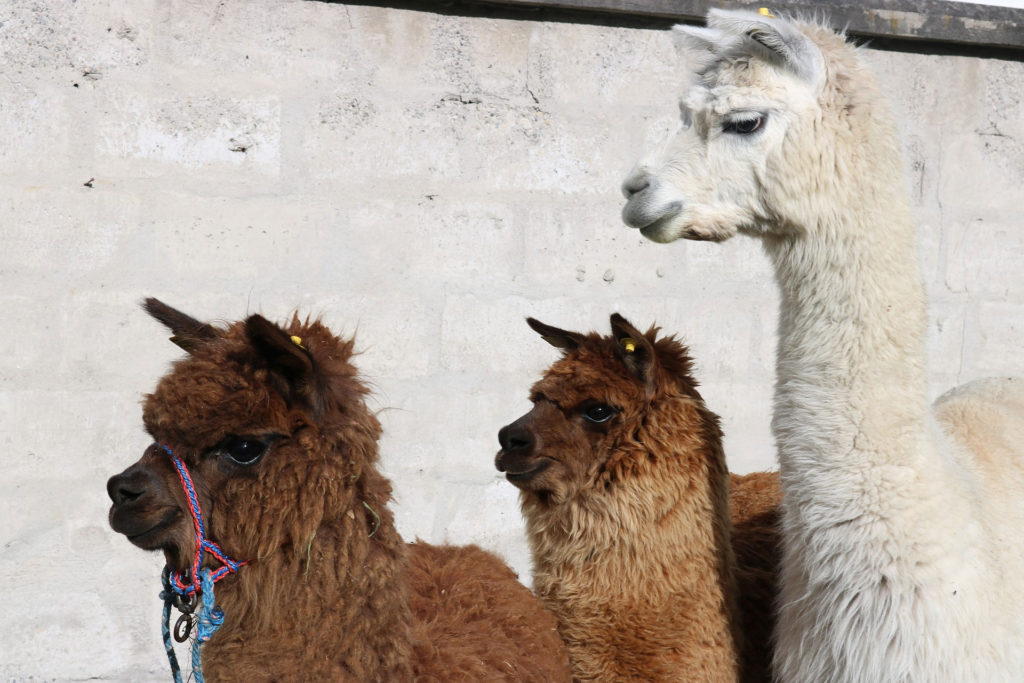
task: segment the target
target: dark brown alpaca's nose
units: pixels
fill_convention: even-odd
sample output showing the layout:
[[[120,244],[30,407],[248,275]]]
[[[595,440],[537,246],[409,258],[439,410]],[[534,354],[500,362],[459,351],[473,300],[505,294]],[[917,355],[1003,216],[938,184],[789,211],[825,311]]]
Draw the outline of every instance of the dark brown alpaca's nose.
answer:
[[[527,429],[515,423],[504,427],[499,431],[498,438],[502,449],[508,453],[513,453],[530,452],[536,443],[533,434]]]
[[[144,496],[149,487],[151,476],[134,465],[123,472],[110,478],[107,483],[107,492],[115,507],[134,501]]]

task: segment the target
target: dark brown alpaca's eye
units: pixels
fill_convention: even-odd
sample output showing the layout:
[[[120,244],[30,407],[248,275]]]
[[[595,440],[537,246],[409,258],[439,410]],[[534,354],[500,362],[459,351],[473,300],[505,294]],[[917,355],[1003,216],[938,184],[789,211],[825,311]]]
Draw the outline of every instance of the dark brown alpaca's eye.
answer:
[[[757,115],[750,118],[743,118],[727,121],[723,126],[723,131],[729,133],[733,133],[741,135],[748,135],[754,133],[762,127],[766,117],[763,115]]]
[[[265,454],[269,444],[254,438],[231,435],[222,440],[215,449],[225,454],[233,462],[240,465],[253,465]]]
[[[606,422],[616,413],[614,408],[606,404],[597,403],[590,405],[583,409],[582,414],[587,421],[598,424]]]

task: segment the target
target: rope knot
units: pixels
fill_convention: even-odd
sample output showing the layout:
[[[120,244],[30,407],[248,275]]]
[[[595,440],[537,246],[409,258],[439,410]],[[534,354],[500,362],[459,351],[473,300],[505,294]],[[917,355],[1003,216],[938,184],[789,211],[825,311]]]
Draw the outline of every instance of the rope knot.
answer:
[[[206,537],[202,514],[191,477],[183,461],[166,445],[158,444],[170,456],[188,500],[196,538],[196,546],[191,566],[183,571],[173,571],[166,564],[161,575],[163,588],[159,596],[163,601],[163,615],[162,634],[170,666],[175,683],[181,683],[181,672],[170,639],[170,614],[172,605],[183,613],[178,623],[186,622],[180,641],[186,640],[195,618],[196,638],[192,648],[192,664],[196,683],[204,683],[201,667],[201,648],[222,625],[225,617],[223,610],[215,605],[214,584],[229,573],[234,573],[249,561],[233,561],[218,545]],[[223,565],[214,571],[200,567],[204,552],[209,552]],[[198,597],[202,599],[197,613],[193,614]]]
[[[224,622],[224,611],[215,605],[214,592],[214,580],[209,569],[203,569],[201,578],[202,588],[202,606],[199,612],[197,622],[197,650],[200,643],[206,643]]]

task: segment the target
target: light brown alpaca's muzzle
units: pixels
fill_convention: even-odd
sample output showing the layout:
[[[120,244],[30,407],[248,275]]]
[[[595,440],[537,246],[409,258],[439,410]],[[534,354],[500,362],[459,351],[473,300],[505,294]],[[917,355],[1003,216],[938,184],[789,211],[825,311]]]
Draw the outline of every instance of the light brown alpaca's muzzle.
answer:
[[[508,481],[519,488],[528,490],[534,488],[531,483],[552,464],[551,458],[537,455],[538,442],[533,432],[526,423],[529,413],[499,430],[498,438],[501,448],[495,458],[495,466],[499,472],[504,472]]]

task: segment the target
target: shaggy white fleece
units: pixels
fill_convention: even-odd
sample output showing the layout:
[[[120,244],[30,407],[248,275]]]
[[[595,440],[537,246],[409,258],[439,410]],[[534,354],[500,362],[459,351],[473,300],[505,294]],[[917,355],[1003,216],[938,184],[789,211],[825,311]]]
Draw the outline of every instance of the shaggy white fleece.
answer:
[[[784,554],[775,664],[777,680],[802,682],[957,681],[1024,681],[1024,381],[997,378],[969,384],[927,405],[925,352],[926,304],[895,127],[886,101],[854,47],[825,27],[745,13],[711,11],[706,29],[676,27],[693,69],[692,81],[681,100],[682,128],[667,147],[642,160],[624,183],[624,221],[657,242],[684,238],[722,241],[739,232],[760,238],[775,267],[781,298],[774,420],[784,495]]]

